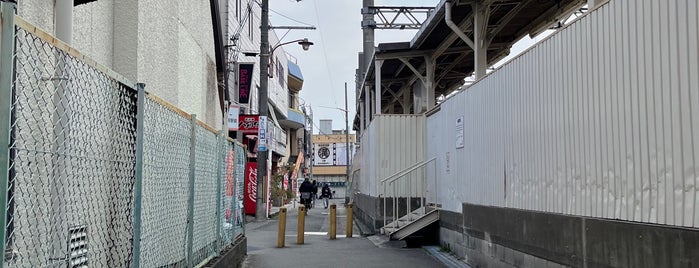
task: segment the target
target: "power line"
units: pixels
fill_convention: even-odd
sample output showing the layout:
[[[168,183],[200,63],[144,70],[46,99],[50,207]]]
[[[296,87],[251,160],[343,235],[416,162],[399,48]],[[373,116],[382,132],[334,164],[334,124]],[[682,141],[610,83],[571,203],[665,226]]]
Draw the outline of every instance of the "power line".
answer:
[[[313,25],[300,21],[285,15],[272,9],[269,10],[283,17],[298,23],[302,24],[306,26],[313,26]]]

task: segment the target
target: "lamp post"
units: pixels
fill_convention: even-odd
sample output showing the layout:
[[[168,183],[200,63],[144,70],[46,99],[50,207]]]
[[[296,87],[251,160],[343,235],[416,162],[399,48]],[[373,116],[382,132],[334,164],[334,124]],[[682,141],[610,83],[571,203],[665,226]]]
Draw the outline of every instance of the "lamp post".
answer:
[[[345,188],[346,186],[345,195],[345,205],[349,204],[350,200],[349,194],[350,190],[349,186],[350,168],[350,152],[349,154],[350,146],[349,134],[348,113],[347,90],[347,83],[345,83],[345,109],[334,107],[318,106],[324,108],[336,109],[342,111],[344,111],[345,115],[345,136],[346,150],[345,148],[346,154],[346,171]]]
[[[269,0],[261,0],[261,24],[260,28],[261,32],[260,39],[260,86],[258,98],[258,110],[260,117],[267,117],[268,113],[268,104],[267,106],[268,96],[269,66],[270,60],[269,37],[270,24],[269,21]],[[258,143],[257,161],[257,184],[256,207],[255,220],[260,221],[265,219],[265,212],[266,208],[263,203],[265,184],[267,173],[267,165],[268,153],[267,148],[262,148],[265,150],[259,150],[260,147]],[[276,45],[271,52],[280,46],[295,42],[297,42],[302,46],[304,50],[308,50],[308,47],[313,44],[306,39],[296,40]],[[264,142],[269,139],[264,132],[265,138]],[[260,136],[257,143],[263,142]]]

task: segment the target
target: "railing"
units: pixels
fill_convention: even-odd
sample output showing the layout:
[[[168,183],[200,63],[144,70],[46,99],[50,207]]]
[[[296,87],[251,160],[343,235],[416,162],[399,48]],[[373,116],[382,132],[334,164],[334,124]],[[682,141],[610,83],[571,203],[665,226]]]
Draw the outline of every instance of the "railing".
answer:
[[[244,223],[240,205],[245,152],[243,145],[227,138],[223,134],[170,104],[146,92],[143,84],[132,83],[111,70],[98,64],[15,15],[15,6],[7,2],[0,2],[0,118],[0,205],[3,209],[0,220],[5,257],[0,267],[71,267],[84,266],[107,267],[193,267],[217,256],[243,233]]]
[[[419,202],[418,208],[425,206],[427,200],[429,189],[433,189],[430,194],[436,202],[437,194],[436,165],[436,157],[431,159],[417,163],[384,179],[380,181],[382,190],[381,196],[383,199],[383,216],[384,226],[387,226],[387,199],[391,197],[393,228],[397,227],[396,219],[400,218],[398,201],[401,197],[406,199],[406,214],[410,214],[413,210],[411,205],[413,197],[417,198]],[[430,174],[434,185],[428,187],[427,183]],[[430,173],[429,167],[432,168]],[[433,164],[428,166],[431,162]]]

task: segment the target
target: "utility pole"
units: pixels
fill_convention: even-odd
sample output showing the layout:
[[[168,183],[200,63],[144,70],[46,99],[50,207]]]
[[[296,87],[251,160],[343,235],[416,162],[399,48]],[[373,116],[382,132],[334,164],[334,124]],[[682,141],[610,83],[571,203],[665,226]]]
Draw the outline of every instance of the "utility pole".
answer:
[[[261,0],[261,27],[260,54],[260,88],[258,96],[258,110],[260,117],[268,115],[268,106],[267,102],[268,97],[269,45],[269,0]],[[257,190],[256,209],[255,220],[260,221],[265,220],[266,216],[266,203],[263,199],[266,191],[264,191],[265,187],[267,172],[267,145],[264,150],[260,150],[260,144],[258,143],[263,141],[258,136],[257,169]],[[267,133],[264,133],[267,141]],[[263,126],[258,127],[263,128]]]
[[[350,186],[349,182],[350,172],[350,142],[349,138],[348,109],[347,88],[347,84],[345,81],[345,111],[344,109],[345,114],[346,128],[345,132],[346,146],[346,178],[345,182],[346,186],[345,195],[345,206],[349,205],[350,199]]]

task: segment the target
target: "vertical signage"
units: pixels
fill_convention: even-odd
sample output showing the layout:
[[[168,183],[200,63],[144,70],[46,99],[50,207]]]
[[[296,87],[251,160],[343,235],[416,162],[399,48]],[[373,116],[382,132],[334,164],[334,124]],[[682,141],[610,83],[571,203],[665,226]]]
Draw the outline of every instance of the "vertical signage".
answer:
[[[463,116],[460,116],[456,121],[456,148],[464,148],[464,127]]]
[[[245,213],[249,215],[254,215],[256,212],[257,185],[257,162],[247,162],[245,170],[245,188],[244,203]]]
[[[259,122],[258,127],[259,131],[258,136],[258,151],[267,151],[267,143],[268,139],[267,134],[267,117],[265,116],[259,116]]]
[[[241,63],[238,68],[239,96],[239,103],[249,103],[250,93],[253,75],[253,63]]]
[[[228,115],[228,127],[229,131],[238,131],[239,127],[239,116],[240,106],[238,105],[231,105],[229,106]]]

